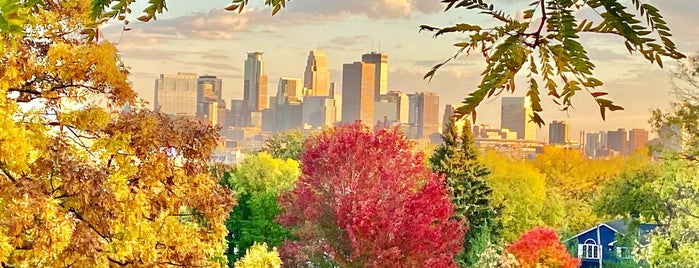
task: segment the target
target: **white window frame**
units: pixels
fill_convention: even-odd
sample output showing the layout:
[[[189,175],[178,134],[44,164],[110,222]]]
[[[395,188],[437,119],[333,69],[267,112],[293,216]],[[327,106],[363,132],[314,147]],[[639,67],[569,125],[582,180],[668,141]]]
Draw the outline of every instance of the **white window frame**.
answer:
[[[597,242],[592,239],[587,239],[583,244],[579,244],[578,247],[578,257],[582,259],[601,259],[602,257],[601,246],[596,243]]]
[[[627,247],[616,247],[617,256],[621,259],[631,259],[631,249]]]

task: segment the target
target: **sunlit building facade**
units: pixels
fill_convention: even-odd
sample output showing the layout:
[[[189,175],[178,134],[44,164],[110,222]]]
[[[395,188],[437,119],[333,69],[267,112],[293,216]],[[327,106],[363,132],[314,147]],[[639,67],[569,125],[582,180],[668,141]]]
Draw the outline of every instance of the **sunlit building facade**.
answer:
[[[330,78],[327,59],[325,52],[317,50],[311,50],[309,54],[306,67],[304,74],[304,82],[303,86],[309,91],[308,95],[313,96],[328,96],[332,97],[329,90],[330,84]]]
[[[176,74],[161,74],[159,78],[155,80],[154,99],[154,110],[168,114],[195,117],[197,109],[197,82],[198,76],[194,73],[188,73],[180,72]]]
[[[375,68],[374,64],[359,62],[343,64],[342,91],[342,121],[350,124],[359,119],[364,125],[373,126],[374,112],[374,95],[375,73]]]
[[[528,97],[503,97],[501,105],[501,128],[511,130],[509,131],[517,132],[517,139],[532,140],[536,140],[536,132],[537,126],[531,119],[533,112],[530,106],[530,101]]]

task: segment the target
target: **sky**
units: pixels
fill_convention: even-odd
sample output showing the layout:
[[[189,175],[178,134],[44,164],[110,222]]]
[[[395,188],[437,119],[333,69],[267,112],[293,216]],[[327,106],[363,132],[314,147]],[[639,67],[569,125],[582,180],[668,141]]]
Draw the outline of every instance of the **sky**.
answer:
[[[417,31],[422,24],[440,27],[461,23],[489,23],[486,16],[462,9],[444,11],[444,5],[438,0],[291,0],[276,16],[271,16],[271,9],[263,6],[263,0],[250,0],[250,5],[241,13],[224,11],[230,0],[167,0],[168,10],[155,21],[144,23],[135,20],[146,3],[137,1],[128,31],[122,31],[122,22],[110,22],[102,28],[103,38],[115,43],[126,65],[130,67],[132,84],[141,97],[152,104],[155,79],[162,73],[192,72],[223,77],[223,99],[242,99],[244,61],[248,52],[259,51],[264,52],[265,73],[269,76],[268,95],[275,96],[279,77],[302,77],[309,51],[318,49],[326,52],[332,80],[340,91],[342,64],[361,60],[361,55],[373,51],[385,53],[389,56],[388,89],[409,92],[435,91],[440,95],[440,110],[447,104],[458,104],[480,83],[480,75],[485,65],[481,55],[462,56],[440,69],[430,82],[421,78],[434,65],[454,55],[456,48],[451,44],[464,40],[464,36],[453,34],[433,38],[431,33]],[[542,96],[544,107],[543,117],[545,121],[562,120],[570,122],[571,140],[578,140],[579,131],[614,130],[618,128],[649,128],[647,121],[653,108],[667,108],[673,99],[669,75],[676,63],[664,58],[664,69],[647,61],[639,54],[629,54],[620,38],[582,33],[581,40],[593,62],[597,65],[596,77],[606,83],[602,90],[609,92],[609,98],[626,110],[607,113],[606,122],[601,119],[597,105],[589,95],[579,94],[573,100],[574,110],[562,111],[548,96]],[[696,26],[699,4],[694,0],[647,0],[659,9],[667,21],[679,50],[685,53],[699,53],[699,30]],[[488,124],[494,127],[500,127],[500,97],[485,101],[477,110],[477,124]],[[493,0],[495,4],[514,17],[527,7],[530,0]],[[522,83],[513,95],[506,93],[501,96],[523,96],[527,85]],[[541,140],[547,139],[548,131],[545,125],[536,136]],[[589,10],[580,10],[581,16],[593,16]]]

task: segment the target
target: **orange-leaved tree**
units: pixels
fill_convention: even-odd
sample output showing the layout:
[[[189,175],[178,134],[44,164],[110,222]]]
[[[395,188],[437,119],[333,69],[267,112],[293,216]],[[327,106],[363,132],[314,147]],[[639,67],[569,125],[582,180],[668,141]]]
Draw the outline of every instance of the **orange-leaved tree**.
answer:
[[[579,259],[573,258],[560,241],[556,233],[553,229],[542,227],[537,227],[523,233],[519,240],[507,246],[507,251],[514,255],[522,268],[549,267],[572,268],[579,267],[580,263]]]
[[[220,185],[208,170],[208,162],[217,140],[216,129],[182,118],[175,118],[135,108],[133,112],[121,112],[123,105],[137,106],[136,95],[127,81],[128,70],[120,61],[115,47],[109,43],[90,42],[84,30],[95,23],[91,16],[91,0],[69,1],[4,1],[2,11],[2,21],[16,26],[15,31],[0,31],[0,267],[89,267],[222,266],[226,262],[224,257],[226,228],[224,222],[233,204],[232,193]]]
[[[378,129],[375,133],[357,123],[330,130],[306,140],[304,151],[301,156],[302,173],[293,190],[280,198],[283,211],[278,219],[283,225],[291,227],[300,240],[286,243],[279,249],[286,266],[297,262],[329,263],[342,267],[455,267],[454,256],[461,250],[464,228],[463,222],[452,219],[453,208],[443,177],[431,172],[426,168],[423,155],[412,151],[410,142],[398,132]]]

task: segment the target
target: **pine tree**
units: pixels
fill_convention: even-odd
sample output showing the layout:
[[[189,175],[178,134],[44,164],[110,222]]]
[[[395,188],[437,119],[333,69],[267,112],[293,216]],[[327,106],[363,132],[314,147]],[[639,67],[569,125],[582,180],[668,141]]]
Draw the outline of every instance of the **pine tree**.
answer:
[[[434,171],[445,175],[447,185],[452,196],[452,202],[455,208],[455,217],[465,218],[470,230],[465,234],[463,252],[457,257],[457,261],[463,266],[468,267],[473,265],[478,259],[477,255],[493,242],[498,240],[499,220],[497,210],[491,206],[490,201],[492,190],[484,178],[491,172],[477,160],[478,152],[474,145],[474,138],[467,119],[461,130],[460,134],[454,118],[452,117],[442,135],[444,144],[437,148],[430,160]]]

